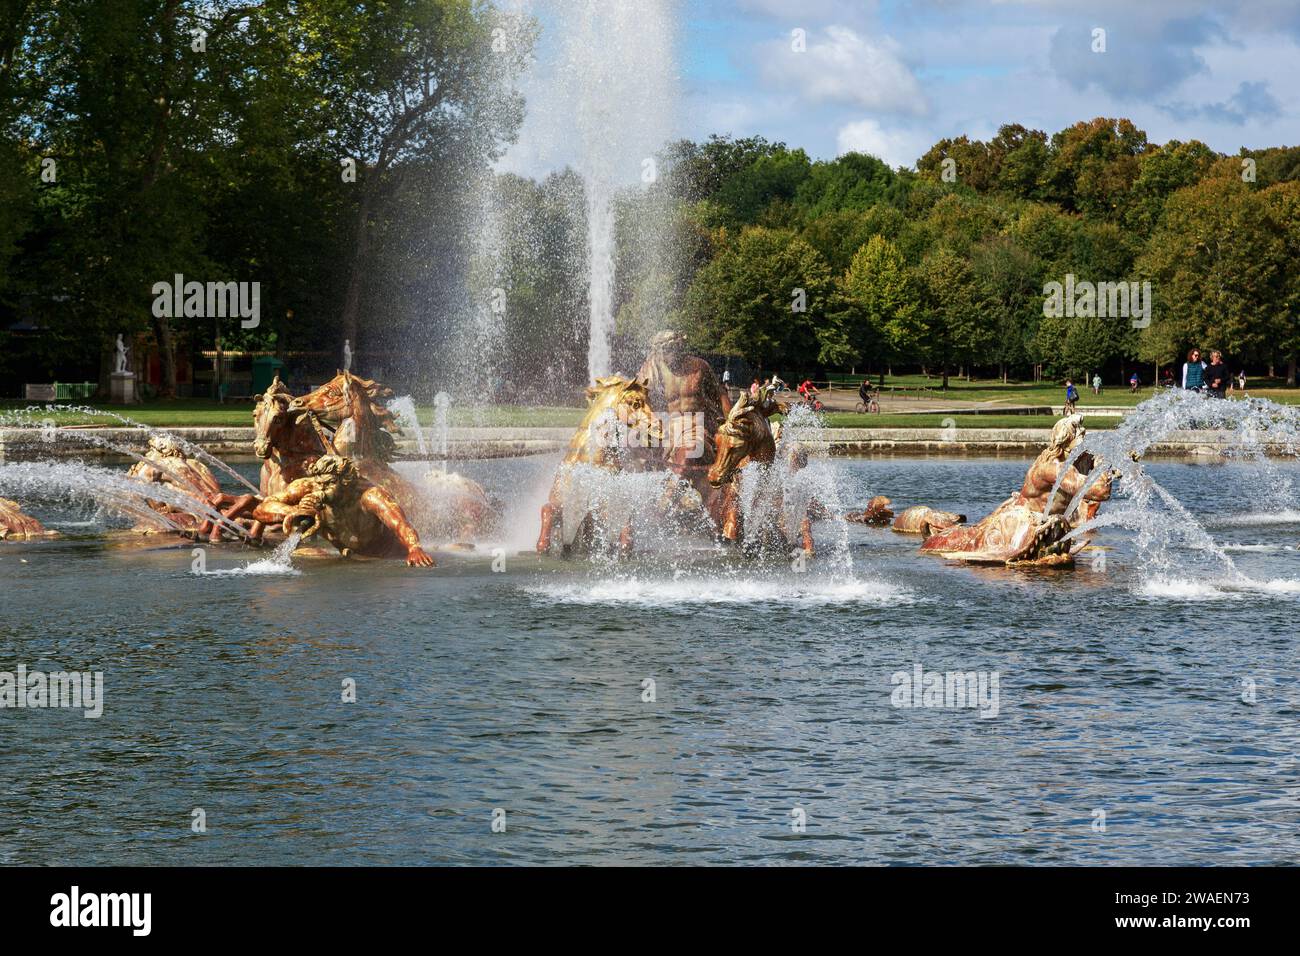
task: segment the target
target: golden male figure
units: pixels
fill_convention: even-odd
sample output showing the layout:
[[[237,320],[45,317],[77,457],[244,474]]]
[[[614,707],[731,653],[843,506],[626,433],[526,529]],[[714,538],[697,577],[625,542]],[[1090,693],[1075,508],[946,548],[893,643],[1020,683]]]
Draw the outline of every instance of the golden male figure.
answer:
[[[128,472],[128,476],[148,482],[169,485],[204,504],[216,507],[234,500],[222,492],[219,482],[205,463],[197,458],[187,457],[183,446],[172,435],[160,434],[150,437],[145,459],[134,464]],[[221,530],[214,522],[200,515],[161,501],[147,500],[150,507],[197,536],[207,536],[214,542],[221,540]]]
[[[382,558],[404,558],[408,566],[433,567],[436,563],[421,547],[419,536],[391,494],[362,477],[352,459],[336,455],[324,455],[311,464],[305,477],[292,481],[284,490],[262,500],[252,511],[253,519],[266,524],[278,524],[288,533],[295,528],[304,529],[304,538],[320,533],[345,556],[355,555]]]
[[[666,415],[668,424],[664,444],[664,460],[668,468],[695,488],[715,522],[719,519],[720,493],[709,484],[707,474],[716,456],[716,434],[731,410],[730,395],[717,379],[708,363],[687,351],[685,336],[681,332],[663,331],[653,336],[648,356],[636,377],[648,384],[650,405]]]

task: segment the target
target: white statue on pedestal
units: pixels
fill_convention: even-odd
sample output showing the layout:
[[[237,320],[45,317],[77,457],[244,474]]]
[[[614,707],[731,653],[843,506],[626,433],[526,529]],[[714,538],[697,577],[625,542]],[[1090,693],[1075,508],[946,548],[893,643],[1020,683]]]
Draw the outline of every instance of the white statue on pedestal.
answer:
[[[350,371],[352,362],[352,350],[350,344],[350,340],[346,339],[343,348],[343,371]]]
[[[116,338],[115,353],[115,366],[114,373],[119,374],[128,372],[128,350],[124,343],[122,334],[118,334]]]

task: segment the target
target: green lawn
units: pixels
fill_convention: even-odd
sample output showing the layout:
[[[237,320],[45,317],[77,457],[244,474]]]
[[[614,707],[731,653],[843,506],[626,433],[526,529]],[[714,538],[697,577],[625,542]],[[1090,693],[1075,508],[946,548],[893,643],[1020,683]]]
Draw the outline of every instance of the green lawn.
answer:
[[[252,426],[253,403],[217,404],[207,399],[181,399],[145,403],[111,410],[147,426],[180,427]],[[1003,414],[899,414],[871,415],[832,411],[825,417],[830,427],[911,428],[941,428],[950,416],[958,428],[1046,428],[1055,420],[1050,416]],[[499,406],[484,408],[451,408],[451,423],[455,426],[501,427],[576,427],[584,416],[581,408],[549,406],[537,407]],[[952,378],[947,396],[953,399],[980,401],[1004,400],[1009,405],[1054,405],[1063,402],[1063,391],[1056,386],[1004,384],[994,381],[966,383]],[[1081,389],[1080,409],[1086,413],[1088,406],[1131,406],[1153,394],[1148,387],[1135,396],[1122,389],[1105,389],[1100,396],[1094,396],[1090,389]],[[78,412],[37,413],[36,419],[52,418],[57,424],[122,424],[110,415],[90,415]],[[1300,404],[1300,390],[1259,381],[1273,388],[1249,387],[1250,395],[1288,404]],[[12,414],[33,404],[24,401],[0,400],[0,426],[19,423]],[[1092,416],[1087,419],[1088,428],[1112,428],[1120,421],[1112,417]],[[925,383],[923,376],[902,376],[888,380],[890,384],[915,386]],[[422,407],[416,410],[423,426],[433,425],[434,408]],[[936,388],[926,398],[941,398],[945,394]]]
[[[997,415],[993,414],[973,415],[909,414],[866,414],[847,412],[831,412],[824,415],[829,428],[940,428],[953,426],[959,429],[986,428],[1024,429],[1029,428],[1049,429],[1058,421],[1057,417],[1049,415]],[[1117,416],[1085,416],[1084,425],[1091,429],[1106,429],[1116,427],[1122,419]]]
[[[148,426],[171,427],[200,427],[253,426],[253,406],[251,402],[220,405],[205,399],[179,399],[171,401],[156,401],[129,406],[113,406],[109,411]],[[559,407],[517,407],[506,406],[480,409],[451,409],[451,424],[458,426],[491,426],[576,427],[583,417],[582,409]],[[52,419],[58,424],[81,424],[122,425],[112,414],[94,415],[77,412],[56,412],[49,414],[41,411],[33,414],[37,420]],[[12,400],[0,401],[0,426],[19,423],[11,414],[36,403]],[[416,410],[422,425],[433,425],[434,408],[423,407]],[[90,405],[96,407],[93,402],[57,403],[61,406]]]
[[[992,379],[969,382],[953,377],[949,379],[949,387],[946,392],[941,389],[941,379],[915,375],[892,376],[885,380],[885,394],[890,394],[890,386],[917,394],[918,389],[929,389],[923,393],[926,399],[939,400],[946,398],[964,401],[1003,402],[1009,405],[1037,405],[1060,404],[1064,401],[1064,386],[1056,383],[1010,383],[1005,385],[999,380]],[[1080,407],[1095,406],[1132,406],[1152,396],[1156,390],[1148,384],[1133,395],[1126,386],[1105,385],[1100,395],[1094,395],[1089,386],[1076,382],[1081,394]],[[1283,379],[1248,378],[1247,389],[1250,395],[1269,399],[1282,404],[1300,404],[1300,388],[1287,388]],[[836,380],[855,390],[862,377],[836,376]],[[1149,380],[1151,369],[1145,369],[1142,374]]]

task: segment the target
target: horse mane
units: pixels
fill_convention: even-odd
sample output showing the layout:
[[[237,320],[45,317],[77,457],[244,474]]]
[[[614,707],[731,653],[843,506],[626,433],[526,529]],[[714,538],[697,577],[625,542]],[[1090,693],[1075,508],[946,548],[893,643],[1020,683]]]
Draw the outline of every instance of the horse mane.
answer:
[[[298,406],[315,412],[321,423],[337,430],[346,420],[351,419],[357,436],[356,456],[391,461],[397,450],[393,435],[400,432],[401,428],[394,413],[381,402],[394,398],[394,390],[373,380],[364,379],[347,371],[339,371],[333,379],[304,396],[294,400]]]
[[[625,391],[634,390],[643,392],[648,402],[648,383],[634,379],[628,379],[618,375],[613,375],[595,379],[595,384],[587,387],[585,391],[588,407],[580,428],[584,431],[610,408],[617,404],[619,399]]]

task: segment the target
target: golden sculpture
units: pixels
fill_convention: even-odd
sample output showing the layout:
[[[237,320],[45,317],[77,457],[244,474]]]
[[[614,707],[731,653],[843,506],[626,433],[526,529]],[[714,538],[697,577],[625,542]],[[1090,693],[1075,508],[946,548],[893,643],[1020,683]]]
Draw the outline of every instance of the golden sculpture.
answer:
[[[305,476],[293,481],[283,490],[266,498],[256,505],[251,515],[258,521],[270,525],[278,525],[287,534],[299,529],[307,539],[319,533],[345,557],[353,555],[382,558],[404,557],[409,566],[433,567],[436,563],[421,547],[419,536],[394,498],[385,490],[362,476],[354,460],[340,455],[324,455],[311,464]]]
[[[579,468],[590,467],[613,473],[642,467],[649,455],[648,449],[664,439],[662,425],[651,407],[646,382],[615,376],[597,379],[586,391],[588,408],[584,419],[571,439],[565,456],[557,472],[547,501],[541,509],[541,526],[536,551],[546,554],[558,542],[566,555],[576,546],[591,547],[597,523],[601,520],[601,505],[578,480]],[[623,521],[619,530],[619,546],[627,552],[632,546],[630,525]]]
[[[1049,445],[1039,454],[1027,472],[1022,488],[976,525],[953,527],[926,538],[921,551],[971,563],[1068,565],[1085,543],[1075,540],[1062,540],[1068,533],[1095,515],[1100,503],[1110,497],[1112,475],[1109,470],[1090,485],[1076,512],[1067,518],[1063,512],[1087,482],[1095,463],[1089,454],[1082,454],[1066,470],[1065,463],[1084,439],[1081,414],[1065,417],[1054,426]],[[1054,497],[1051,492],[1059,477],[1060,483]]]
[[[720,493],[708,483],[707,474],[716,457],[716,431],[726,419],[731,409],[730,397],[705,360],[689,353],[685,337],[680,331],[660,331],[652,338],[648,355],[637,376],[647,387],[650,404],[663,413],[667,422],[661,457],[666,468],[693,487],[716,523],[720,523]]]
[[[707,473],[708,484],[721,492],[719,507],[721,537],[726,542],[761,547],[772,542],[785,550],[798,544],[806,555],[814,555],[815,549],[811,529],[812,517],[808,512],[797,516],[798,528],[793,534],[790,529],[791,517],[787,515],[779,476],[771,467],[776,458],[776,439],[768,418],[784,408],[774,399],[772,387],[761,388],[757,398],[742,394],[718,429],[716,436],[716,458]],[[745,519],[737,477],[749,473],[757,484],[753,491],[749,509],[751,513],[766,516],[766,520]],[[807,463],[806,451],[791,448],[790,468],[796,470]]]
[[[44,528],[40,521],[22,512],[17,502],[0,496],[0,540],[21,540],[42,537],[49,537],[58,534]]]
[[[940,531],[965,523],[966,519],[965,515],[941,511],[921,505],[907,508],[895,517],[891,525],[891,530],[899,533],[918,534],[928,537]]]

